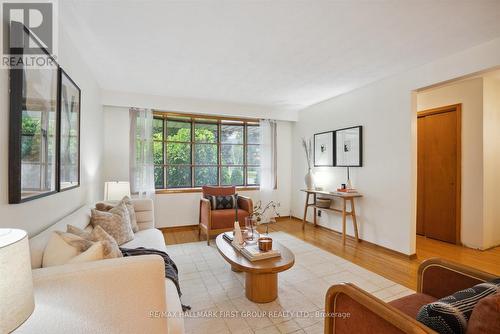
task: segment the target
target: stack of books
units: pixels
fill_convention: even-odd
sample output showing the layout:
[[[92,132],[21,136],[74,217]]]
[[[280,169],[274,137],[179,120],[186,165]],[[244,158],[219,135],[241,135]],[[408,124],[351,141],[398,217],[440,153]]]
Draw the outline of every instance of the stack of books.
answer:
[[[250,246],[246,246],[240,250],[241,254],[250,261],[255,261],[267,259],[281,256],[279,250],[273,249],[269,251],[264,252],[259,249],[258,245],[248,245]]]
[[[226,232],[223,234],[223,238],[232,245],[236,249],[246,258],[250,261],[255,261],[267,259],[281,256],[279,250],[273,249],[269,251],[264,252],[259,249],[258,244],[252,245],[246,245],[240,248],[232,244],[234,237],[233,232]]]
[[[223,234],[223,238],[231,244],[234,239],[234,237],[233,232],[226,232]]]
[[[343,189],[339,188],[338,190],[337,188],[336,194],[341,195],[349,195],[358,194],[358,192],[357,190],[353,188],[349,189]]]

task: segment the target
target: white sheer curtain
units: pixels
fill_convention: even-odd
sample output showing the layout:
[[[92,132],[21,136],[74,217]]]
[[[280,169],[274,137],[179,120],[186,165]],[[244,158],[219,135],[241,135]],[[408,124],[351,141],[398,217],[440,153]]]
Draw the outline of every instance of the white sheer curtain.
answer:
[[[149,109],[130,108],[129,112],[130,118],[130,162],[129,160],[131,190],[132,194],[136,194],[140,197],[151,197],[155,194],[154,174],[153,151],[153,112]]]
[[[277,123],[273,120],[264,119],[260,121],[260,152],[261,156],[260,169],[260,198],[265,206],[272,199],[272,193],[274,189],[277,189]]]

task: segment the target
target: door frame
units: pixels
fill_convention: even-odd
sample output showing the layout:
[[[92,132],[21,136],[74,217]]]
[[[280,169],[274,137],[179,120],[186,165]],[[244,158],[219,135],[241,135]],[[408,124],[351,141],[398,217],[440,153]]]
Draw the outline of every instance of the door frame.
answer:
[[[462,104],[461,103],[457,104],[449,105],[441,107],[424,110],[419,112],[417,110],[417,119],[427,116],[450,112],[456,112],[456,118],[457,122],[456,126],[457,130],[457,140],[456,142],[457,152],[456,181],[457,179],[456,190],[456,219],[455,223],[456,239],[456,244],[461,245],[461,202],[462,198],[461,191],[461,185],[462,175],[461,171],[462,159],[462,147],[461,143],[462,131]],[[418,192],[417,197],[418,199]],[[417,166],[418,169],[418,163]],[[417,182],[418,185],[418,179]]]

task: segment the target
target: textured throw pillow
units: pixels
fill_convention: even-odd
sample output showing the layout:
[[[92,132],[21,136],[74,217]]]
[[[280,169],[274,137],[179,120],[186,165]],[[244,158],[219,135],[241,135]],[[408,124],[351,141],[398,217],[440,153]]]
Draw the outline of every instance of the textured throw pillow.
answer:
[[[96,242],[88,249],[82,253],[73,258],[69,261],[66,263],[79,263],[100,260],[104,259],[104,253],[103,244],[100,242]]]
[[[94,227],[100,226],[110,235],[115,239],[118,245],[128,242],[134,238],[134,234],[131,227],[129,213],[124,203],[121,203],[107,212],[101,211],[94,209],[91,210],[91,223]]]
[[[123,256],[115,239],[107,233],[101,226],[97,226],[90,232],[85,231],[74,226],[67,224],[67,232],[72,233],[85,239],[90,240],[94,242],[100,242],[103,247],[103,258],[105,259],[121,257]]]
[[[466,332],[469,319],[474,308],[481,299],[500,291],[500,278],[488,282],[479,284],[467,289],[459,291],[450,296],[445,297],[440,299],[435,302],[422,306],[417,315],[417,320],[439,333],[460,334]]]
[[[133,232],[135,233],[139,231],[139,227],[137,223],[137,220],[135,210],[133,204],[131,200],[128,196],[126,196],[116,205],[119,205],[123,203],[127,208],[129,215],[130,219],[130,223],[132,227]],[[108,203],[102,202],[100,202],[96,204],[96,209],[100,211],[109,211],[115,207],[115,205],[112,205]]]
[[[91,231],[87,231],[74,226],[70,224],[68,224],[66,228],[66,232],[72,234],[76,235],[87,240],[94,241],[96,240],[92,240],[91,235],[93,228]]]
[[[47,267],[59,265],[69,262],[73,258],[84,252],[92,246],[93,242],[82,238],[73,234],[55,231],[52,235],[44,251],[42,261],[42,267]]]
[[[237,205],[237,196],[236,194],[234,195],[226,195],[228,196],[220,195],[215,196],[211,195],[205,195],[205,198],[209,200],[211,205],[212,210],[229,209],[235,209]]]
[[[500,333],[500,292],[493,295],[481,299],[475,307],[472,313],[468,324],[467,331],[468,334],[495,334]]]

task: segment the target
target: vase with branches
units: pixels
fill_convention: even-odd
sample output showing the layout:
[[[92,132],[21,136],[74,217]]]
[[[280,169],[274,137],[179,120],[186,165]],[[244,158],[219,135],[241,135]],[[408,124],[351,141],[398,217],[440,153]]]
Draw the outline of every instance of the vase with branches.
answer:
[[[302,146],[304,150],[305,153],[308,170],[307,174],[305,176],[305,183],[308,190],[313,189],[314,189],[314,176],[312,168],[313,162],[313,158],[312,143],[311,139],[307,139],[303,137],[302,140]]]
[[[274,218],[280,216],[278,209],[280,206],[280,202],[270,201],[265,207],[260,199],[254,207],[252,213],[250,216],[251,219],[254,220],[257,225],[264,224],[266,225],[266,235],[269,231],[269,223],[275,222]],[[263,222],[264,216],[268,210],[271,210],[271,214],[272,218],[267,222]]]

